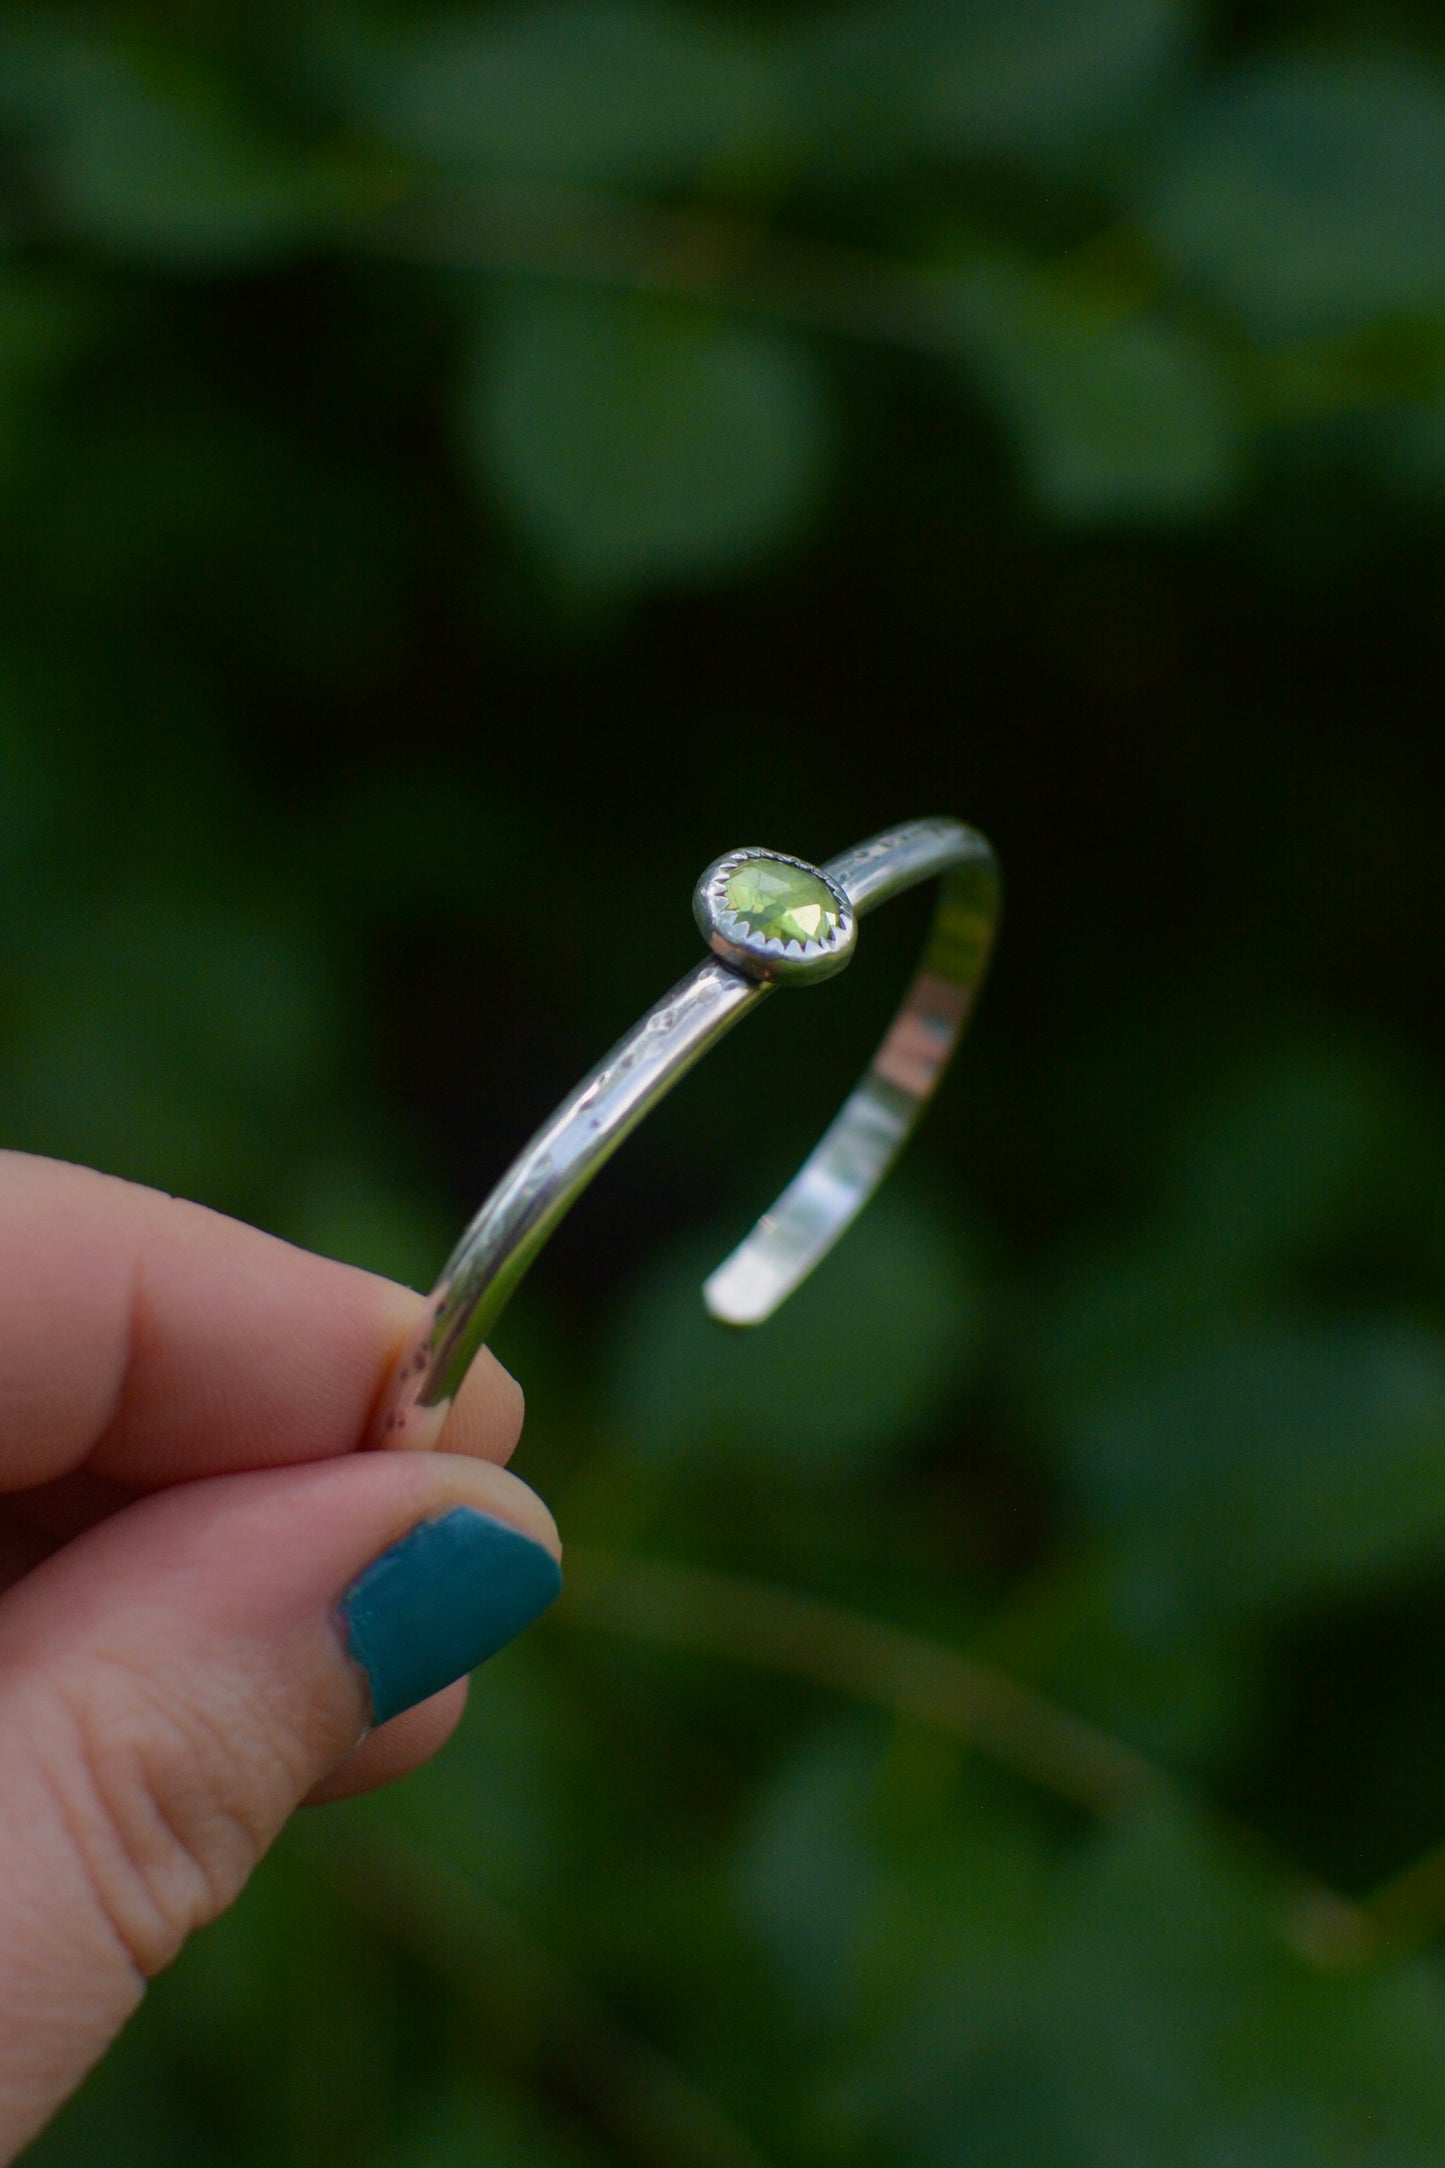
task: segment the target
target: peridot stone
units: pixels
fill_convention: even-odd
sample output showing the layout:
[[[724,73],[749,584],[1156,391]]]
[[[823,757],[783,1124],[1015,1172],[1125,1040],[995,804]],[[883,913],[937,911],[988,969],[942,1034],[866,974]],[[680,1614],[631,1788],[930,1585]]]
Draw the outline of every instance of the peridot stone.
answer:
[[[774,860],[754,858],[736,869],[728,878],[725,889],[727,904],[752,934],[784,942],[813,943],[826,938],[841,918],[837,901],[824,882],[814,874]]]

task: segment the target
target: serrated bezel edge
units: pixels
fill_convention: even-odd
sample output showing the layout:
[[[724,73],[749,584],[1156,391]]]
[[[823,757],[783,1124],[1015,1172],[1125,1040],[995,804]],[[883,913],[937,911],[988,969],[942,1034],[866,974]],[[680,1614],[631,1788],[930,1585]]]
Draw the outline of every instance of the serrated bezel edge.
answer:
[[[856,938],[856,914],[846,891],[820,867],[795,855],[760,847],[735,848],[712,863],[696,886],[695,902],[700,928],[716,954],[735,967],[761,978],[822,976],[819,966],[839,968],[850,959]],[[839,905],[839,917],[825,937],[801,944],[755,933],[726,902],[726,882],[742,865],[759,859],[790,866],[820,880]]]

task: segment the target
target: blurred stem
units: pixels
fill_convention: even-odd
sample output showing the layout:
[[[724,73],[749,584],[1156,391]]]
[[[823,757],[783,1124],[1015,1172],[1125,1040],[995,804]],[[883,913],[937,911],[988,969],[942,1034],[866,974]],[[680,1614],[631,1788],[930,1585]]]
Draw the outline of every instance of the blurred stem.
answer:
[[[1178,1781],[1147,1757],[989,1664],[814,1598],[715,1570],[568,1547],[571,1576],[561,1613],[581,1624],[635,1635],[669,1646],[730,1657],[859,1699],[963,1741],[1071,1803],[1105,1817],[1181,1791]],[[1445,1845],[1361,1906],[1303,1874],[1251,1831],[1212,1808],[1211,1817],[1276,1874],[1281,1884],[1280,1931],[1297,1954],[1319,1968],[1338,1972],[1396,1954],[1411,1935],[1422,1941],[1445,1919]]]
[[[1352,1932],[1339,1954],[1342,1962],[1372,1962],[1409,1955],[1437,1937],[1445,1926],[1445,1841],[1441,1841],[1356,1905]]]
[[[661,205],[582,188],[494,181],[413,188],[353,230],[353,241],[371,254],[462,270],[553,280],[695,302],[758,316],[788,326],[968,365],[976,359],[977,342],[959,269],[932,271],[849,246],[782,235],[738,212]],[[1195,326],[1209,341],[1229,348],[1236,393],[1261,426],[1354,412],[1440,395],[1444,362],[1428,355],[1408,377],[1382,369],[1380,354],[1359,339],[1323,338],[1268,356],[1240,349],[1227,324],[1211,318]],[[1104,321],[1138,317],[1158,304],[1168,284],[1135,235],[1115,224],[1032,272],[1053,282],[1054,299],[1067,316]],[[997,240],[970,235],[964,267],[1007,259]]]
[[[987,1664],[820,1600],[729,1574],[691,1566],[568,1549],[572,1573],[566,1610],[580,1622],[673,1645],[726,1655],[858,1698],[967,1742],[1055,1794],[1093,1813],[1109,1815],[1174,1786],[1168,1774],[1122,1742]]]
[[[957,360],[961,352],[959,321],[945,281],[848,248],[779,239],[762,226],[732,214],[669,209],[581,190],[496,184],[412,197],[366,228],[366,244],[378,254],[494,273],[514,273],[717,304],[802,327]]]
[[[488,2058],[513,2072],[519,2084],[534,2090],[539,2073],[546,2087],[584,2112],[637,2168],[772,2168],[715,2102],[666,2056],[631,2030],[617,2014],[474,1881],[407,1836],[382,1810],[369,1805],[349,1808],[345,1816],[293,1831],[293,1842],[318,1878],[368,1923],[450,1982],[484,2025]]]

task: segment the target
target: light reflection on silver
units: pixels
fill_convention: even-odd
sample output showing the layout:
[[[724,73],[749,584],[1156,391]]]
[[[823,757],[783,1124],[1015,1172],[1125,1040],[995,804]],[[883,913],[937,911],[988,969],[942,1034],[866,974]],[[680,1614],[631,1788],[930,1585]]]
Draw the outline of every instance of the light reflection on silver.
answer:
[[[929,1100],[958,1042],[986,968],[998,916],[999,878],[993,851],[981,836],[956,821],[926,820],[884,832],[816,869],[845,895],[858,918],[927,879],[942,876],[939,900],[920,967],[870,1067],[798,1174],[703,1288],[709,1311],[728,1325],[753,1325],[769,1317],[837,1241],[883,1180]],[[398,1362],[378,1414],[373,1440],[384,1445],[429,1444],[474,1357],[545,1241],[596,1173],[646,1113],[746,1012],[773,994],[777,980],[752,978],[719,957],[709,957],[667,994],[560,1106],[508,1170],[468,1227],[430,1299],[421,1330]],[[819,976],[839,965],[824,958]]]

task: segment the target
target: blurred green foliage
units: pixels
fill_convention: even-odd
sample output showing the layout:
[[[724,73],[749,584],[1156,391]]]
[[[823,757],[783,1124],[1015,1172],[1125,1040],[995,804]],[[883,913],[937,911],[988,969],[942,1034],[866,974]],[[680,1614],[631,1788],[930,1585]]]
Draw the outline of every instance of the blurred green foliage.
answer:
[[[388,9],[349,0],[182,11],[130,1],[0,14],[0,1138],[163,1184],[418,1284],[532,1124],[693,956],[689,884],[718,851],[751,840],[818,858],[897,818],[954,811],[996,835],[1011,889],[1001,960],[958,1073],[898,1181],[806,1292],[755,1341],[713,1334],[696,1283],[827,1117],[893,999],[919,915],[884,913],[839,987],[773,1004],[650,1121],[550,1248],[498,1338],[531,1397],[520,1470],[548,1495],[574,1548],[569,1599],[483,1676],[454,1747],[394,1795],[302,1818],[231,1917],[196,1942],[35,2160],[675,2168],[1434,2168],[1445,2155],[1445,1711],[1445,1138],[1440,1079],[1439,596],[1445,565],[1445,30],[1424,5],[1298,0],[1202,12],[1170,0],[610,0]]]

